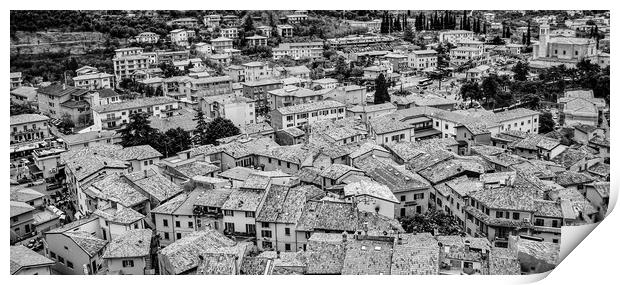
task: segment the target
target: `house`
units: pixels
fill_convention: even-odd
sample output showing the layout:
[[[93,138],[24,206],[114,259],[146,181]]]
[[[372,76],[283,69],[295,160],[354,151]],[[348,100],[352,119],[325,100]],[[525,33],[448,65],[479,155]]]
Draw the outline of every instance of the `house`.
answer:
[[[450,50],[450,63],[456,66],[462,65],[470,61],[475,61],[483,57],[484,52],[478,48],[472,47],[458,47]]]
[[[22,86],[17,88],[10,91],[11,101],[20,104],[26,104],[38,109],[37,94],[37,87]]]
[[[188,18],[184,18],[174,19],[166,23],[167,25],[172,26],[177,25],[175,26],[186,27],[192,29],[198,27],[198,20],[194,18],[192,18],[186,17]]]
[[[429,68],[433,69],[437,67],[437,51],[430,49],[425,50],[415,50],[408,54],[407,57],[408,67],[412,69],[417,71],[421,71]]]
[[[585,196],[588,201],[597,209],[599,213],[598,220],[603,219],[607,214],[609,204],[610,182],[594,182],[585,185]]]
[[[188,32],[184,29],[176,29],[171,31],[170,32],[169,36],[172,44],[179,46],[187,46],[188,44]]]
[[[265,79],[271,78],[272,74],[272,70],[269,67],[267,63],[263,62],[253,61],[255,62],[248,62],[241,65],[244,69],[244,78],[245,82],[259,81]]]
[[[11,72],[10,75],[10,89],[12,90],[18,88],[22,86],[22,72]],[[291,28],[291,34],[292,32],[292,26]]]
[[[290,25],[286,25],[276,25],[276,30],[278,35],[283,38],[289,38],[293,36],[293,27]]]
[[[347,117],[353,117],[360,120],[365,123],[368,123],[370,119],[394,112],[398,108],[391,103],[387,102],[382,104],[370,105],[357,105],[347,108]]]
[[[484,77],[488,76],[490,68],[488,65],[481,65],[467,70],[466,73],[466,78],[468,81],[472,81],[476,82],[477,81],[481,81]]]
[[[256,119],[256,103],[251,98],[232,96],[232,94],[225,95],[222,95],[203,97],[201,103],[201,110],[206,114],[205,118],[214,119],[219,117],[229,119],[238,127],[239,127],[249,124],[254,124]]]
[[[306,201],[305,197],[306,193],[301,187],[293,188],[277,185],[271,185],[267,193],[262,207],[259,211],[256,217],[257,245],[260,250],[274,249],[280,251],[297,251],[295,230],[297,222]]]
[[[268,93],[273,90],[281,89],[283,85],[282,85],[281,81],[274,79],[266,79],[262,80],[241,83],[243,87],[243,95],[244,97],[252,99],[256,101],[256,108],[258,113],[264,114],[269,112],[270,106],[269,102],[271,97],[272,96]]]
[[[489,253],[491,249],[491,245],[488,240],[482,238],[478,238],[455,236],[437,236],[436,238],[440,247],[440,265],[439,274],[444,275],[481,274],[488,275],[488,265]]]
[[[270,103],[271,101],[270,109],[275,110],[279,108],[293,105],[314,102],[318,102],[324,98],[312,90],[304,88],[293,86],[285,86],[284,88],[272,90],[267,93],[270,95]]]
[[[87,147],[93,144],[115,144],[121,141],[120,135],[114,131],[100,130],[102,131],[92,131],[83,133],[79,133],[70,135],[59,135],[63,142],[65,148],[71,150],[75,150]]]
[[[62,115],[69,114],[72,121],[79,126],[84,125],[86,121],[90,118],[92,113],[90,108],[93,104],[87,101],[88,90],[59,84],[55,84],[37,89],[37,96],[39,103],[39,109],[41,113],[55,119],[62,119]]]
[[[259,211],[266,196],[266,189],[270,184],[268,183],[265,188],[255,189],[244,188],[238,189],[234,189],[222,207],[223,215],[223,220],[225,231],[233,235],[249,236],[252,237],[256,236],[256,213]],[[266,180],[269,181],[269,178],[263,176],[251,175],[247,179],[254,179],[258,178],[262,181]]]
[[[10,200],[10,216],[11,222],[10,226],[11,238],[11,244],[26,239],[34,235],[35,227],[34,229],[33,222],[34,222],[33,215],[35,212],[35,208],[32,206],[24,202]]]
[[[362,170],[375,181],[387,187],[397,199],[393,210],[392,217],[400,217],[411,216],[415,214],[422,214],[428,211],[429,200],[431,200],[430,183],[421,176],[401,166],[392,165],[388,163],[385,163],[377,158],[367,157],[367,158],[358,160],[355,165]]]
[[[278,130],[295,126],[298,127],[322,120],[339,119],[343,119],[345,116],[345,105],[339,102],[330,100],[322,101],[312,102],[283,107],[271,111],[272,125],[274,129]]]
[[[10,275],[51,275],[52,273],[51,267],[56,263],[52,260],[22,245],[10,246]]]
[[[395,208],[395,204],[399,203],[389,187],[376,182],[359,181],[354,183],[349,184],[344,187],[344,196],[345,200],[351,202],[358,207],[359,210],[369,212],[373,211],[389,218],[394,218]]]
[[[441,211],[454,217],[459,224],[465,229],[466,217],[464,209],[468,202],[469,194],[474,191],[481,190],[485,184],[477,179],[468,177],[464,174],[463,176],[459,176],[443,183],[438,184],[434,186],[435,191],[431,196],[431,201],[437,211]]]
[[[116,237],[134,229],[145,229],[145,224],[144,219],[145,215],[139,213],[131,208],[125,207],[121,204],[116,204],[115,206],[102,209],[96,209],[92,214],[99,217],[101,236],[103,240],[114,240]]]
[[[474,32],[462,30],[447,30],[449,31],[440,32],[439,35],[439,42],[444,43],[448,42],[454,45],[455,45],[459,42],[465,40],[473,40],[474,36]]]
[[[256,29],[258,34],[263,36],[267,38],[268,38],[272,37],[272,33],[273,29],[271,26],[257,26]]]
[[[301,13],[299,14],[296,13],[291,15],[286,15],[287,21],[289,23],[299,23],[307,20],[308,19],[308,15],[306,13],[302,14]]]
[[[137,43],[144,43],[153,44],[158,42],[160,37],[158,34],[150,32],[145,32],[138,34],[135,38]]]
[[[204,56],[212,54],[213,50],[213,46],[209,44],[202,42],[194,44],[194,47],[197,53],[202,55]]]
[[[325,89],[333,89],[339,86],[338,80],[333,78],[323,78],[321,79],[317,79],[312,81],[311,89],[315,89]]]
[[[50,137],[49,127],[47,123],[50,118],[46,116],[37,114],[22,114],[20,115],[10,116],[10,143],[11,145],[31,142],[42,141]]]
[[[220,37],[232,39],[237,39],[238,37],[239,32],[237,28],[233,27],[229,27],[231,28],[224,28],[220,29]]]
[[[330,99],[338,101],[348,106],[365,105],[367,97],[366,92],[366,88],[358,85],[349,85],[345,86],[337,87],[334,90],[328,91],[323,94],[323,99]],[[322,89],[317,92],[323,91]]]
[[[90,90],[95,90],[107,88],[114,88],[114,75],[108,74],[104,72],[100,72],[102,73],[97,73],[81,75],[72,78],[74,83],[74,87],[83,88]]]
[[[248,37],[245,39],[249,41],[249,46],[255,47],[262,46],[267,46],[267,37],[258,35],[253,35],[255,36]]]
[[[391,273],[391,264],[394,242],[392,237],[371,237],[364,235],[359,235],[351,239],[347,239],[345,258],[343,264],[342,274],[351,275],[386,275]]]
[[[438,275],[440,266],[439,262],[440,256],[440,249],[437,240],[429,233],[419,233],[415,234],[403,234],[398,236],[394,243],[393,249],[394,249],[391,262],[391,275]]]
[[[377,144],[386,144],[390,142],[408,141],[412,141],[415,136],[414,127],[407,123],[400,121],[395,116],[387,115],[380,116],[369,119],[369,132]],[[393,106],[390,102],[389,104]]]
[[[198,273],[202,262],[206,262],[212,259],[209,254],[214,253],[234,253],[239,252],[243,254],[235,261],[233,257],[232,265],[224,268],[235,268],[235,263],[239,269],[247,250],[247,243],[238,243],[228,238],[219,232],[213,229],[208,228],[203,230],[190,233],[186,237],[167,246],[158,253],[159,271],[161,275],[188,275]],[[222,267],[213,266],[211,270]],[[233,269],[229,274],[235,273]]]
[[[52,269],[66,275],[95,275],[102,267],[103,263],[102,256],[109,242],[98,237],[98,231],[99,221],[97,217],[89,217],[91,218],[82,219],[51,230],[45,233],[46,251],[48,257],[56,262]]]
[[[127,231],[123,234],[118,236],[109,243],[102,257],[106,263],[106,274],[139,275],[145,275],[151,272],[151,249],[152,231],[149,229],[135,229]]]

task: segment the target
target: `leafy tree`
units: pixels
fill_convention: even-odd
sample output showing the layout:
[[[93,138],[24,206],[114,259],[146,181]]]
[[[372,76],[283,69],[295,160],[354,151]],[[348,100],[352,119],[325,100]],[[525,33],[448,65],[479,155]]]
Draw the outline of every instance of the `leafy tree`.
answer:
[[[458,221],[452,216],[440,211],[431,210],[423,214],[417,214],[412,217],[403,217],[399,218],[405,232],[410,233],[423,233],[425,232],[435,234],[435,230],[440,235],[457,235],[464,234],[463,229],[458,223]]]
[[[61,121],[58,126],[59,129],[66,133],[72,132],[71,131],[71,129],[75,127],[75,124],[72,119],[70,114],[66,113],[64,113],[61,117]]]
[[[188,132],[178,126],[177,128],[167,130],[163,135],[163,139],[165,142],[165,148],[164,152],[159,151],[167,156],[173,155],[181,151],[191,148],[192,144],[191,136]]]
[[[140,145],[150,145],[155,142],[154,138],[158,136],[157,135],[158,131],[150,126],[149,113],[135,113],[130,115],[130,120],[119,132],[121,135],[121,145],[125,147]]]
[[[552,116],[551,112],[544,112],[540,115],[539,120],[539,133],[545,134],[546,133],[553,131],[555,123]]]
[[[477,100],[481,99],[482,95],[482,92],[477,82],[467,82],[461,86],[460,93],[461,97],[465,100],[468,99],[470,100],[470,104],[473,103],[473,100]]]
[[[38,112],[33,108],[27,104],[18,104],[11,101],[10,104],[10,116],[13,116],[23,114],[34,114]]]
[[[222,118],[223,117],[218,117],[208,124],[206,132],[207,144],[216,144],[218,139],[233,136],[240,134],[239,128],[235,126],[233,122],[228,119]]]
[[[200,145],[204,145],[208,144],[207,141],[208,140],[207,135],[208,124],[205,120],[204,114],[202,111],[198,111],[195,116],[193,120],[196,121],[196,128],[194,131],[193,143]]]
[[[499,85],[498,81],[497,76],[493,75],[485,78],[482,82],[482,92],[484,96],[487,103],[489,99],[491,99],[495,100],[498,94],[499,90]]]
[[[390,96],[388,92],[388,85],[384,76],[381,72],[378,77],[375,80],[375,84],[374,103],[377,104],[381,104],[386,102],[390,102]]]
[[[520,61],[515,64],[515,66],[511,70],[515,73],[514,78],[514,79],[518,81],[523,81],[527,80],[527,76],[529,73],[529,63]]]
[[[491,44],[496,45],[502,45],[506,42],[499,37],[500,36],[495,36],[491,41]]]
[[[344,57],[343,56],[339,56],[337,60],[334,68],[335,68],[336,77],[341,81],[344,79],[349,77],[350,73],[350,69],[349,65],[347,65]]]

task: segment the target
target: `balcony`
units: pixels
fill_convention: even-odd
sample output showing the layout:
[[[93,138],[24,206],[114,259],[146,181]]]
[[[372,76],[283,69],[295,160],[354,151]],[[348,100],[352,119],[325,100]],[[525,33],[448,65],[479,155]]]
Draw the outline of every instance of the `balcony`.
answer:
[[[102,120],[103,123],[117,121],[121,119],[121,117],[107,117],[103,119]]]

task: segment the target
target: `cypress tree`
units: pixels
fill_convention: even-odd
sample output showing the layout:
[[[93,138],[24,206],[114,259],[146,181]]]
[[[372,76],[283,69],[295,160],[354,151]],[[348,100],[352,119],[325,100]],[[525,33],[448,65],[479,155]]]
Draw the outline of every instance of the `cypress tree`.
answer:
[[[530,23],[528,20],[528,26],[526,39],[525,44],[528,46],[532,45],[531,44],[531,40]]]

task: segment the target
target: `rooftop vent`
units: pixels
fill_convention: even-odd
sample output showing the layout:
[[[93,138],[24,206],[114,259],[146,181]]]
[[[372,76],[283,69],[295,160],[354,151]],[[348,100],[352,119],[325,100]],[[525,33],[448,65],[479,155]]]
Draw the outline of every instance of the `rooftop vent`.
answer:
[[[362,246],[361,249],[362,250],[366,250],[367,249],[366,246]]]
[[[380,251],[381,249],[381,247],[380,246],[376,246],[374,249],[377,251]]]

